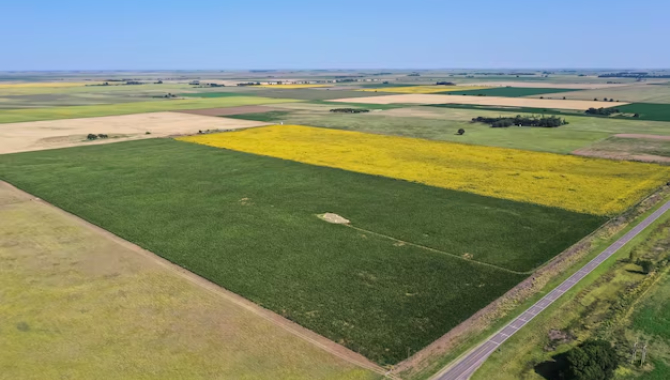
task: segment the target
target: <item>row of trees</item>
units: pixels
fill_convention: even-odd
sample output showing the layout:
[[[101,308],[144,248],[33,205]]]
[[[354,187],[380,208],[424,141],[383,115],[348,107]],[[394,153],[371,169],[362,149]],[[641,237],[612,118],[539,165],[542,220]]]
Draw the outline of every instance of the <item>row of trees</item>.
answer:
[[[262,83],[258,82],[244,82],[242,83],[237,83],[237,86],[252,86],[259,85]]]
[[[99,138],[104,139],[104,138],[108,138],[108,135],[106,134],[88,134],[87,137],[88,140],[95,140]]]
[[[553,128],[568,124],[567,120],[554,116],[544,117],[538,118],[534,116],[530,117],[523,117],[518,115],[514,118],[499,117],[495,118],[482,117],[472,118],[472,123],[477,122],[489,124],[494,128],[503,128],[513,126],[542,127],[547,128]]]
[[[455,83],[447,81],[439,81],[435,83],[437,84],[435,85],[437,85],[454,86],[455,84]]]
[[[587,114],[594,115],[606,116],[609,116],[616,113],[620,113],[620,110],[617,108],[592,108],[594,107],[588,109],[584,112]]]
[[[331,109],[330,112],[339,113],[356,113],[354,114],[361,113],[366,113],[370,111],[367,109],[346,108],[337,108],[335,109]]]
[[[660,75],[650,74],[647,72],[620,72],[616,73],[612,73],[599,75],[598,77],[603,78],[639,78],[637,79],[643,78],[647,79],[648,78],[658,78],[656,79],[670,78],[670,75],[664,74]]]

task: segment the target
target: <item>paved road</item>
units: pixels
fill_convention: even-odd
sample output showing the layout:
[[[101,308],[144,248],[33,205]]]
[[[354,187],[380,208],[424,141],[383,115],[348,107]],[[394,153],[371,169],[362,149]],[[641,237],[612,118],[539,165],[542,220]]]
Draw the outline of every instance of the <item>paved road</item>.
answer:
[[[466,355],[460,358],[458,362],[452,365],[433,378],[435,380],[467,380],[500,345],[566,292],[621,248],[662,215],[670,209],[670,202],[668,202],[628,232],[591,261],[549,293],[477,348]]]

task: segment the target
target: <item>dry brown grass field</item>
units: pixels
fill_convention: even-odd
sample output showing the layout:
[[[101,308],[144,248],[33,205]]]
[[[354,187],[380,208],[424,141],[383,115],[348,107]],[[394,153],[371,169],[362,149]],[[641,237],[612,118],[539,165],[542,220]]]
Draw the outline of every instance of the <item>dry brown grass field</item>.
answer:
[[[350,363],[358,355],[333,354],[298,336],[293,332],[259,313],[250,302],[241,302],[212,285],[201,284],[183,271],[143,250],[58,209],[0,182],[0,295],[3,301],[0,305],[0,326],[2,347],[0,379],[146,379],[284,379],[373,380],[381,376]]]
[[[585,101],[577,100],[559,100],[524,98],[517,98],[455,95],[415,94],[401,94],[399,95],[389,95],[361,98],[349,98],[332,100],[336,102],[374,104],[457,104],[480,105],[515,107],[526,107],[552,109],[561,109],[584,110],[592,107],[597,108],[605,106],[612,107],[624,105],[629,103]]]
[[[670,136],[649,135],[641,134],[617,134],[606,139],[598,141],[593,144],[583,148],[575,150],[573,154],[584,156],[605,158],[619,160],[627,160],[670,164]]]
[[[14,123],[3,124],[0,130],[0,154],[27,151],[59,148],[87,144],[107,143],[131,139],[162,137],[178,134],[191,134],[196,133],[200,130],[228,130],[260,126],[269,124],[262,122],[212,117],[172,112],[151,113],[91,118],[71,119]],[[96,134],[108,134],[111,138],[89,141],[85,138],[89,133]]]

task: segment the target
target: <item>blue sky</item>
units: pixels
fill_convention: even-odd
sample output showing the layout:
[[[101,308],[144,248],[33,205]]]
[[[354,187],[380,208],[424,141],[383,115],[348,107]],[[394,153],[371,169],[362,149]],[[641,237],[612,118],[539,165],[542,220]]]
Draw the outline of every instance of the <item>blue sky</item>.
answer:
[[[203,0],[181,1],[168,0],[68,1],[7,0],[0,2],[0,70],[222,69],[387,68],[669,68],[670,0],[609,1],[575,0],[503,1],[393,1],[362,0],[318,1]]]

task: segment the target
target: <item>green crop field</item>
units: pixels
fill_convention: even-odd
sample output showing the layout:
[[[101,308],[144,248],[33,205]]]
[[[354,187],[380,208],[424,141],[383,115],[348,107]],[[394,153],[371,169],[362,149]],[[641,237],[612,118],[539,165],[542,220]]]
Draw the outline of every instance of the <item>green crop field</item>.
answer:
[[[632,114],[639,113],[639,119],[643,120],[666,121],[670,121],[670,104],[635,103],[618,107],[617,107],[621,112]]]
[[[439,94],[456,95],[490,96],[507,97],[523,97],[542,94],[548,94],[565,92],[580,91],[573,89],[551,88],[512,87],[500,87],[494,88],[449,92],[444,92]]]
[[[0,123],[20,122],[46,120],[78,118],[109,116],[174,110],[211,108],[280,103],[296,101],[291,99],[278,99],[244,96],[236,97],[159,101],[81,106],[19,109],[0,110]]]
[[[288,111],[270,111],[257,113],[253,113],[232,115],[227,115],[224,117],[245,120],[249,120],[269,122],[279,122],[284,120],[292,114],[292,112],[287,110]]]
[[[81,380],[102,379],[108,380],[223,379],[285,380],[379,380],[382,376],[362,369],[312,344],[217,292],[185,279],[170,267],[164,266],[150,255],[139,254],[134,248],[123,245],[56,208],[32,198],[0,182],[0,263],[0,268],[2,352],[0,359],[3,380],[16,379],[49,380],[56,379]]]
[[[0,156],[0,178],[145,248],[259,304],[383,364],[396,363],[429,344],[528,276],[528,273],[602,224],[604,218],[557,209],[457,192],[407,182],[224,150],[166,139],[129,142]],[[330,211],[350,219],[354,228],[326,223],[316,215]]]
[[[240,93],[230,92],[199,92],[197,93],[182,93],[177,95],[180,96],[185,97],[208,98],[231,97],[238,97],[242,95]],[[252,94],[244,94],[244,96],[248,96]]]
[[[352,90],[345,87],[335,89],[323,88],[299,88],[295,89],[275,88],[249,86],[245,87],[227,87],[224,89],[192,89],[199,92],[192,94],[196,96],[210,92],[231,92],[246,96],[257,96],[283,99],[285,98],[305,100],[325,100],[342,98],[369,97],[379,95],[373,92],[368,92]]]

